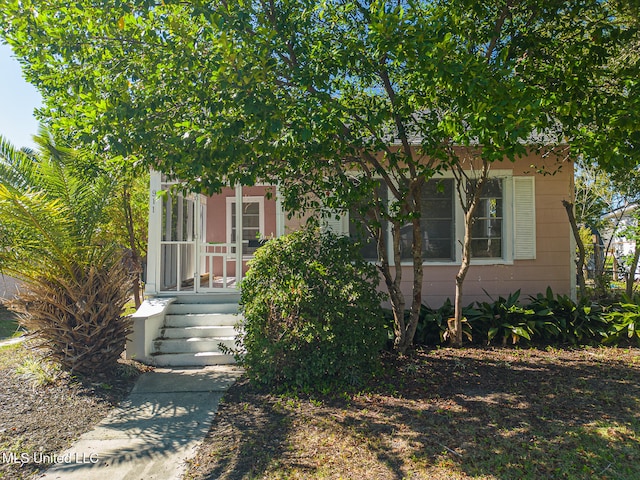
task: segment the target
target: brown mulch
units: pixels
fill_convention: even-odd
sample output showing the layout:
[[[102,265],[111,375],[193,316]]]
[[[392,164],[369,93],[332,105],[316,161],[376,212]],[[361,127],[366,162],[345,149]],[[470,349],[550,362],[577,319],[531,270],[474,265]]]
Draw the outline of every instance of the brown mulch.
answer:
[[[191,463],[186,479],[328,478],[333,479],[537,479],[541,478],[618,479],[640,478],[640,348],[530,349],[491,348],[445,349],[419,350],[402,359],[389,356],[385,361],[385,375],[363,393],[330,395],[311,398],[272,395],[255,389],[244,379],[228,390],[205,442]]]
[[[61,373],[51,385],[38,385],[30,376],[15,372],[25,358],[32,354],[23,346],[8,350],[0,348],[0,479],[29,479],[49,467],[40,461],[44,455],[59,453],[70,446],[79,436],[93,428],[116,405],[128,395],[137,377],[144,367],[133,362],[122,362],[116,377],[93,383]],[[19,463],[16,459],[25,459],[26,463]]]

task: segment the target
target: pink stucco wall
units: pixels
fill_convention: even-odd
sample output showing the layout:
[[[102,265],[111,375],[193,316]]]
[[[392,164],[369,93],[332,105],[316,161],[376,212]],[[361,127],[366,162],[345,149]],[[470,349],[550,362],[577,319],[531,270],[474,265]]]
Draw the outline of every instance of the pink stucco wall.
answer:
[[[208,242],[226,242],[226,206],[227,198],[231,198],[235,199],[235,190],[230,188],[224,188],[220,194],[207,198],[207,235],[206,237]],[[266,198],[266,195],[269,190],[273,191],[273,187],[257,186],[255,187],[243,187],[243,196],[247,197],[252,196],[264,197],[265,231],[265,237],[275,236],[276,228],[276,204],[275,200]]]

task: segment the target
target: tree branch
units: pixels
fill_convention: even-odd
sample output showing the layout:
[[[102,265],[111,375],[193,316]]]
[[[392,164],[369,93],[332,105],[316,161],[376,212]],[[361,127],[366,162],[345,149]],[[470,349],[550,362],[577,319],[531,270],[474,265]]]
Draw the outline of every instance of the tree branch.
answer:
[[[400,116],[397,111],[397,97],[392,85],[387,71],[384,64],[387,56],[383,56],[380,61],[380,69],[379,74],[384,86],[386,92],[391,104],[392,115],[397,129],[399,138],[403,147],[403,150],[406,158],[412,158],[412,154],[411,147],[409,143],[405,126]],[[410,161],[409,166],[412,176],[415,177],[415,169]]]
[[[508,16],[511,5],[509,1],[507,1],[502,10],[496,22],[494,30],[494,34],[490,41],[485,57],[488,62],[490,60],[497,43],[500,37],[500,34],[505,21]]]

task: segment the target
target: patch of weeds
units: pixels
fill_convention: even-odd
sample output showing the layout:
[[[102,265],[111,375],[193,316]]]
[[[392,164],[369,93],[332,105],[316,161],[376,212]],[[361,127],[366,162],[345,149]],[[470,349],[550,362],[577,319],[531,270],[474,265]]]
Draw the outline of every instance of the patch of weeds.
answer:
[[[60,377],[62,373],[59,365],[42,358],[38,358],[28,355],[16,369],[17,374],[24,377],[33,382],[35,386],[44,386],[54,384]]]
[[[5,430],[0,431],[0,449],[8,454],[14,454],[18,456],[28,448],[28,445],[25,439],[22,435],[15,437],[7,436],[9,437],[4,438]],[[2,477],[0,471],[0,479]]]
[[[0,347],[0,370],[3,369],[11,368],[16,365],[17,361],[17,353],[21,346],[22,345],[17,344],[13,344]]]
[[[137,378],[140,374],[140,370],[138,366],[134,364],[128,363],[119,363],[117,367],[117,377],[124,379],[128,379]]]

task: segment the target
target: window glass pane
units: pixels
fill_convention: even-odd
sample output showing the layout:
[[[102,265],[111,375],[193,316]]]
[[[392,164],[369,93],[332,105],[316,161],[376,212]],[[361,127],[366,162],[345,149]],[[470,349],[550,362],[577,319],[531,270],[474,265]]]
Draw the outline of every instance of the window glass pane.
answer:
[[[471,245],[472,257],[475,258],[502,258],[502,242],[500,238],[496,239],[494,238],[492,239],[472,239]]]
[[[260,220],[259,216],[255,216],[245,215],[243,217],[243,228],[247,228],[251,227],[252,228],[259,229],[260,221]]]
[[[423,188],[421,203],[422,251],[422,259],[437,261],[451,261],[455,259],[454,238],[455,221],[454,214],[454,179],[430,179]],[[401,228],[401,255],[403,260],[411,260],[412,256],[411,248],[413,237],[412,224],[408,223]]]
[[[378,260],[377,246],[375,241],[369,231],[362,224],[358,214],[355,208],[352,208],[349,212],[349,235],[352,240],[361,244],[361,248],[360,250],[365,260],[373,262]],[[378,189],[378,194],[385,205],[388,201],[388,191],[386,186],[381,185]],[[382,230],[386,236],[387,235],[388,225],[387,221],[383,219],[382,226]]]
[[[243,210],[245,215],[259,215],[259,203],[255,202],[243,202]]]
[[[471,254],[473,258],[502,258],[503,254],[502,250],[503,210],[503,183],[501,179],[490,179],[485,185],[474,216],[474,222],[471,228],[472,239],[471,246]]]
[[[243,202],[242,228],[243,248],[243,255],[252,255],[258,247],[256,246],[250,246],[246,243],[261,238],[260,225],[260,204],[257,202]],[[231,231],[230,240],[232,243],[236,241],[236,234],[237,230],[236,221],[235,202],[231,202]]]

